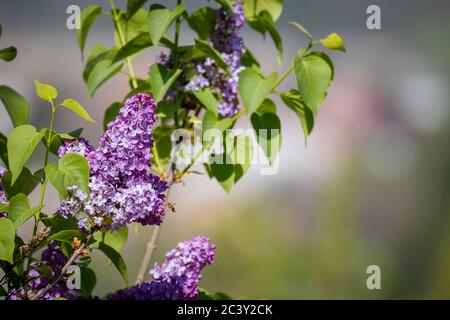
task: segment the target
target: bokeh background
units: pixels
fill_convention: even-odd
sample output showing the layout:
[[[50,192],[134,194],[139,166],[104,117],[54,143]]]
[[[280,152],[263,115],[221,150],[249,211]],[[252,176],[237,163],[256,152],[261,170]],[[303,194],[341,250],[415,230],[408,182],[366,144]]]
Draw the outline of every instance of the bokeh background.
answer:
[[[199,234],[209,235],[217,245],[217,260],[204,273],[201,285],[212,291],[224,291],[235,297],[302,299],[391,298],[450,298],[450,148],[450,98],[449,94],[450,46],[448,39],[450,2],[446,1],[285,0],[283,15],[278,22],[285,46],[284,65],[278,67],[273,43],[246,29],[244,35],[246,42],[261,60],[265,71],[284,71],[298,48],[306,47],[306,38],[286,22],[299,21],[318,37],[336,31],[344,38],[348,50],[347,54],[331,53],[335,62],[336,76],[326,101],[320,109],[314,131],[306,147],[298,119],[294,114],[278,101],[278,112],[281,119],[283,140],[279,171],[276,175],[262,176],[257,166],[251,169],[228,196],[216,182],[204,176],[193,176],[186,179],[186,185],[175,187],[170,200],[176,203],[177,212],[169,214],[162,227],[162,236],[155,261],[161,261],[164,253],[178,242]],[[49,108],[34,95],[33,79],[54,84],[62,97],[73,97],[80,101],[98,121],[97,125],[80,121],[68,111],[59,112],[55,128],[62,131],[85,127],[84,135],[95,142],[99,138],[104,110],[110,103],[121,99],[128,91],[126,76],[118,76],[101,88],[93,98],[89,98],[81,75],[83,66],[74,31],[66,29],[66,7],[71,4],[85,6],[95,1],[75,0],[0,1],[0,23],[4,26],[0,46],[15,45],[19,56],[11,63],[0,62],[0,83],[11,86],[23,94],[31,104],[31,123],[44,126],[49,120]],[[129,240],[122,252],[128,264],[130,280],[134,280],[152,227],[145,227],[135,232],[131,227]],[[98,280],[95,292],[101,295],[125,285],[119,274],[100,253],[94,253]],[[113,46],[112,22],[106,15],[95,23],[89,37],[87,48],[96,43]],[[371,3],[381,6],[382,29],[373,31],[366,29],[366,9]],[[368,290],[366,268],[373,264],[381,266],[382,290]],[[158,51],[152,49],[144,52],[134,63],[138,76],[144,76]],[[7,134],[12,128],[6,112],[0,107],[0,131]],[[48,211],[57,207],[57,194],[50,189],[46,197]],[[187,0],[189,13],[208,2]],[[192,33],[184,32],[181,40],[184,44],[192,41]],[[290,76],[281,89],[293,87],[296,81]],[[36,157],[28,165],[36,169],[43,159]],[[248,120],[240,120],[239,126],[248,127]],[[109,10],[108,1],[96,1]],[[21,235],[28,239],[30,231],[25,229]],[[171,7],[175,1],[159,1]],[[123,7],[125,1],[117,1]]]

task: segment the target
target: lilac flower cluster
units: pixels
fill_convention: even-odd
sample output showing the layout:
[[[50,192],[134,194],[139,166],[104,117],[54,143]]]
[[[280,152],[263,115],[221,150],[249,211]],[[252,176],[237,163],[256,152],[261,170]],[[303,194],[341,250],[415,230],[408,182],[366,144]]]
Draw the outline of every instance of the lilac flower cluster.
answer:
[[[40,290],[46,287],[52,279],[60,274],[62,269],[68,261],[68,259],[59,248],[56,242],[51,242],[41,255],[41,261],[31,263],[28,275],[31,280],[28,284],[26,293],[23,288],[13,289],[9,292],[8,299],[13,300],[21,300],[32,295],[37,293]],[[64,275],[61,279],[48,290],[47,293],[40,298],[42,300],[49,300],[60,297],[68,299],[76,299],[79,295],[78,291],[67,287],[67,279],[68,275]],[[42,272],[46,266],[51,271],[51,274],[47,274]]]
[[[8,204],[8,200],[7,200],[3,189],[3,185],[0,183],[0,204]],[[5,167],[0,166],[0,181],[6,172],[7,171]],[[7,212],[0,212],[0,218],[3,218],[7,216]]]
[[[138,94],[126,100],[116,119],[108,124],[108,129],[100,138],[99,146],[96,150],[84,139],[66,141],[57,152],[59,156],[72,152],[80,154],[87,158],[90,166],[89,196],[74,187],[69,188],[70,198],[62,202],[58,211],[62,216],[67,217],[82,212],[87,216],[78,216],[80,229],[89,230],[91,225],[108,229],[116,229],[133,222],[138,222],[144,225],[154,224],[158,225],[162,222],[161,217],[164,213],[164,192],[168,185],[157,176],[150,173],[152,155],[151,150],[153,145],[152,132],[152,125],[156,122],[155,114],[156,104],[149,94]]]
[[[214,48],[219,51],[227,64],[230,71],[230,75],[218,67],[212,59],[208,58],[199,62],[195,66],[196,76],[185,86],[185,90],[190,91],[194,91],[205,87],[209,87],[220,94],[222,98],[218,106],[218,110],[221,117],[232,117],[240,111],[242,107],[238,101],[238,84],[239,74],[242,70],[240,59],[245,50],[243,39],[238,33],[243,27],[245,21],[242,2],[237,2],[233,4],[233,12],[224,8],[217,9],[217,19],[214,32],[210,41]]]
[[[150,272],[154,280],[131,287],[128,289],[120,290],[108,296],[109,300],[189,300],[196,299],[198,295],[198,284],[201,278],[201,272],[203,268],[213,262],[215,255],[215,245],[206,237],[199,236],[187,241],[179,243],[176,248],[170,251],[166,255],[166,259],[162,265],[155,264],[155,266]]]

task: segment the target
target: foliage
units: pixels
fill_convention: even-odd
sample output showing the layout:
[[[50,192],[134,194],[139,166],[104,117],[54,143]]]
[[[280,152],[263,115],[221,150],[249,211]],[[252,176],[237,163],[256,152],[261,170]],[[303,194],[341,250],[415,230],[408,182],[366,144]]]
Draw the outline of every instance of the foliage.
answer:
[[[275,24],[283,9],[281,0],[216,1],[217,8],[208,5],[189,14],[182,0],[172,9],[159,4],[147,4],[147,0],[128,0],[124,10],[118,8],[112,0],[110,11],[99,5],[91,5],[83,9],[77,37],[84,63],[83,78],[91,97],[113,77],[124,73],[129,76],[130,90],[124,93],[124,101],[113,102],[106,110],[103,122],[104,133],[97,150],[79,136],[82,130],[60,133],[53,130],[55,114],[59,108],[67,108],[83,120],[95,122],[83,106],[73,98],[58,100],[58,90],[52,85],[35,80],[36,95],[48,104],[51,120],[48,128],[36,128],[28,122],[30,105],[18,92],[4,85],[0,85],[0,99],[10,116],[14,129],[6,136],[0,135],[0,155],[6,167],[1,173],[2,179],[0,218],[0,263],[5,275],[0,281],[0,291],[10,298],[33,299],[65,297],[74,298],[73,292],[56,291],[71,264],[81,268],[81,290],[75,297],[90,298],[96,282],[96,274],[89,266],[91,259],[88,252],[96,250],[102,251],[115,267],[128,285],[128,273],[125,261],[120,253],[128,237],[128,226],[116,225],[105,212],[116,214],[121,206],[125,206],[125,195],[129,193],[139,201],[139,192],[145,189],[170,208],[166,193],[174,183],[179,183],[189,174],[194,163],[203,153],[209,151],[209,157],[228,161],[205,164],[206,172],[229,193],[250,167],[250,163],[238,161],[242,154],[252,156],[252,138],[246,133],[234,135],[229,132],[240,118],[246,118],[256,131],[256,139],[271,165],[276,161],[281,142],[281,123],[273,100],[277,95],[299,119],[306,139],[311,134],[319,106],[325,98],[334,76],[334,67],[330,58],[316,47],[321,44],[325,48],[345,52],[346,48],[341,37],[335,32],[322,39],[315,39],[309,31],[297,22],[290,23],[308,37],[309,45],[292,58],[281,77],[275,72],[264,74],[257,59],[246,46],[239,32],[245,23],[262,36],[270,35],[277,51],[277,61],[281,66],[283,58],[283,40]],[[149,142],[153,149],[142,154],[148,163],[138,170],[133,162],[121,169],[120,165],[112,164],[108,168],[120,168],[107,178],[98,173],[98,167],[105,166],[99,159],[106,154],[120,162],[128,149],[117,149],[128,143],[137,147]],[[182,141],[172,142],[170,136],[180,129],[192,133],[203,128],[201,149],[188,164],[178,166],[171,157],[180,156]],[[115,46],[110,49],[101,44],[92,45],[85,57],[90,31],[97,20],[107,16],[113,19]],[[133,68],[133,60],[147,48],[161,47],[163,51],[151,65],[145,78],[137,78]],[[56,212],[45,212],[44,197],[48,181],[58,191],[62,207]],[[34,174],[25,166],[41,141],[45,147],[45,162]],[[35,225],[31,240],[24,242],[17,234],[17,229],[32,217]],[[228,295],[220,292],[213,294],[195,288],[188,298],[215,299],[231,299]],[[189,45],[179,45],[181,27],[188,27],[197,34]],[[157,237],[157,232],[144,258],[138,283],[144,278]],[[298,86],[282,93],[277,88],[291,73],[295,77]],[[225,146],[220,152],[210,151],[218,140],[207,134],[207,129],[214,129]],[[98,206],[104,195],[111,208],[98,209],[102,216],[89,215],[93,206]],[[17,51],[10,47],[0,50],[0,59],[12,61]],[[39,204],[31,205],[27,196],[41,185]],[[163,212],[157,212],[158,219],[145,222],[139,219],[129,221],[160,225]],[[60,254],[62,263],[54,264],[43,255]],[[46,285],[33,283],[32,272],[46,279]],[[198,283],[201,268],[185,278]],[[50,152],[59,155],[58,163],[49,163]],[[163,285],[154,274],[154,281],[147,284],[151,287]],[[40,248],[47,248],[40,260],[34,255]],[[34,290],[25,291],[24,282],[37,285]],[[146,283],[129,289],[140,292],[146,289]],[[121,140],[114,135],[118,130],[130,140]],[[149,117],[146,127],[138,127],[144,116]],[[114,195],[105,193],[112,186],[116,187]],[[146,114],[142,109],[155,107],[159,108]],[[193,250],[204,250],[194,241]],[[203,266],[213,261],[210,255]],[[124,171],[129,179],[124,185]],[[214,248],[208,244],[209,256]]]

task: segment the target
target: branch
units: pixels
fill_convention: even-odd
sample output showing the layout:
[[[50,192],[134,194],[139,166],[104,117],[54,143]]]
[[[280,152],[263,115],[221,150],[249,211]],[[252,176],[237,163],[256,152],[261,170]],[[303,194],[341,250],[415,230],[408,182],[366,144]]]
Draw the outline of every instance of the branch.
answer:
[[[30,300],[37,300],[47,293],[50,289],[52,287],[62,279],[67,270],[73,263],[78,257],[86,246],[92,236],[92,234],[90,234],[86,239],[86,240],[79,248],[74,251],[72,255],[64,266],[61,270],[60,274],[51,282],[46,286],[35,294],[34,296],[30,297]]]

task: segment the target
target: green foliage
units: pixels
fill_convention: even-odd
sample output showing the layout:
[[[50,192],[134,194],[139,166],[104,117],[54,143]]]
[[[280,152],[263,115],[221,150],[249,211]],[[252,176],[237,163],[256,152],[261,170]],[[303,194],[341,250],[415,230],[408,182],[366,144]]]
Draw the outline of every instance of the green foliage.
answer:
[[[95,94],[96,90],[109,79],[122,70],[124,64],[115,65],[111,65],[111,60],[104,60],[99,62],[94,66],[89,74],[88,78],[87,83],[88,92],[91,97]]]
[[[216,116],[218,113],[218,102],[216,98],[212,92],[209,89],[205,88],[204,89],[198,90],[193,92],[196,98],[204,105],[207,110],[212,111]]]
[[[289,108],[295,112],[300,120],[304,133],[306,139],[312,131],[314,124],[314,113],[302,100],[300,94],[298,90],[291,90],[280,94],[282,100]]]
[[[80,292],[83,298],[89,298],[91,295],[96,285],[97,280],[96,277],[95,273],[92,269],[88,268],[81,268],[80,273],[81,273],[81,277]]]
[[[150,70],[150,75],[149,73],[150,78],[151,88],[154,100],[158,103],[166,94],[169,89],[181,73],[179,69],[173,72],[168,73],[164,66],[157,64],[153,64]]]
[[[320,43],[329,49],[334,50],[343,51],[341,52],[346,52],[345,44],[339,34],[335,33],[332,33],[325,38],[320,40]]]
[[[203,7],[194,12],[187,20],[189,25],[193,30],[197,32],[198,36],[202,39],[207,39],[211,37],[214,30],[215,24],[217,17],[216,11],[209,7]]]
[[[128,285],[128,273],[126,264],[124,260],[120,254],[113,248],[109,246],[103,242],[99,242],[98,245],[98,250],[102,251],[108,258],[116,268],[119,272],[127,285]]]
[[[20,227],[23,224],[29,219],[39,212],[43,207],[43,205],[39,205],[31,208],[28,198],[24,194],[20,193],[12,197],[9,202],[9,212],[8,217],[14,224],[16,229]]]
[[[122,47],[118,51],[111,63],[113,64],[127,58],[128,57],[133,55],[148,47],[153,46],[153,43],[148,32],[142,32],[137,35],[129,41]]]
[[[0,221],[0,260],[4,260],[10,263],[14,262],[13,261],[13,255],[15,244],[14,240],[15,238],[15,230],[14,223],[10,220],[6,218],[2,218]]]
[[[127,6],[126,19],[128,19],[132,18],[135,13],[149,0],[128,0],[127,2]]]
[[[102,10],[101,6],[92,4],[83,9],[81,13],[80,20],[81,25],[79,30],[77,30],[77,37],[80,48],[83,53],[86,42],[88,34],[92,25],[99,16],[102,15]]]
[[[29,105],[27,101],[18,93],[14,90],[4,85],[0,85],[0,98],[12,121],[14,127],[16,127],[27,123],[29,115]]]
[[[272,90],[275,83],[277,79],[277,74],[273,73],[266,77],[260,73],[250,68],[246,68],[245,70],[240,73],[239,80],[239,93],[244,105],[245,110],[248,116],[255,112],[264,100],[269,94]]]
[[[180,3],[171,11],[163,6],[155,4],[151,6],[148,15],[147,21],[148,31],[150,35],[151,39],[154,44],[159,43],[160,40],[170,26],[175,20],[178,17],[184,12],[185,8],[184,3]]]
[[[49,164],[45,166],[45,172],[49,180],[59,193],[61,198],[66,199],[68,195],[67,187],[77,185],[80,190],[89,195],[89,188],[88,184],[89,178],[89,165],[85,157],[74,153],[69,153],[60,158],[57,166],[54,164]]]
[[[265,11],[261,11],[259,14],[254,16],[248,20],[250,26],[254,29],[259,32],[264,36],[268,32],[272,39],[274,43],[278,53],[277,60],[280,65],[282,60],[283,48],[282,39],[277,29],[274,21],[272,17],[269,12]]]
[[[11,183],[12,185],[17,180],[21,172],[23,167],[33,152],[39,142],[42,138],[44,134],[45,130],[37,131],[36,132],[36,128],[30,125],[24,125],[14,128],[8,137],[7,145],[8,155],[8,161],[10,166],[10,170],[12,174]]]
[[[53,101],[58,95],[57,89],[48,84],[43,83],[39,82],[41,81],[35,80],[35,85],[36,95],[43,100],[52,103]]]
[[[117,117],[120,109],[122,107],[122,103],[118,102],[116,102],[112,104],[106,109],[103,122],[103,130],[106,131],[107,129],[107,125]]]
[[[306,105],[315,113],[319,105],[325,96],[327,90],[331,83],[333,71],[329,63],[320,56],[315,54],[307,54],[309,55],[295,57],[293,61],[294,68],[294,72],[297,82],[299,94]]]
[[[195,47],[202,52],[208,57],[212,58],[216,63],[216,64],[224,70],[228,72],[229,72],[229,69],[227,64],[221,55],[210,43],[205,40],[199,39],[195,39]]]
[[[258,142],[262,148],[269,161],[269,163],[273,163],[280,149],[281,145],[281,122],[276,113],[268,111],[261,114],[257,113],[253,113],[251,117],[251,121],[252,125],[256,132]],[[270,105],[269,101],[266,105]]]
[[[4,60],[5,61],[11,61],[15,58],[17,54],[17,50],[16,48],[11,46],[6,48],[0,49],[0,59]]]
[[[97,241],[102,242],[113,249],[118,252],[120,252],[126,242],[128,238],[128,230],[127,226],[117,230],[112,231],[104,232],[99,231],[94,234],[94,239]]]
[[[73,99],[65,99],[61,104],[61,106],[63,106],[71,110],[80,117],[85,120],[90,122],[94,122],[95,124],[95,121],[88,113],[81,104],[77,101]]]
[[[86,238],[85,234],[78,230],[78,229],[76,230],[63,230],[53,234],[53,235],[49,237],[49,240],[59,241],[60,242],[70,244],[72,243],[74,238],[79,238],[77,239],[83,240]]]
[[[259,15],[264,11],[270,13],[271,17],[273,21],[277,21],[280,16],[282,12],[282,0],[263,0],[265,1],[257,0],[244,0],[244,12],[247,18],[247,19],[251,19]]]
[[[21,193],[28,195],[38,186],[40,180],[37,174],[32,174],[28,168],[23,167],[22,171],[17,179],[14,184],[11,183],[12,175],[11,171],[6,172],[2,177],[1,181],[6,198],[9,199],[14,196]]]

